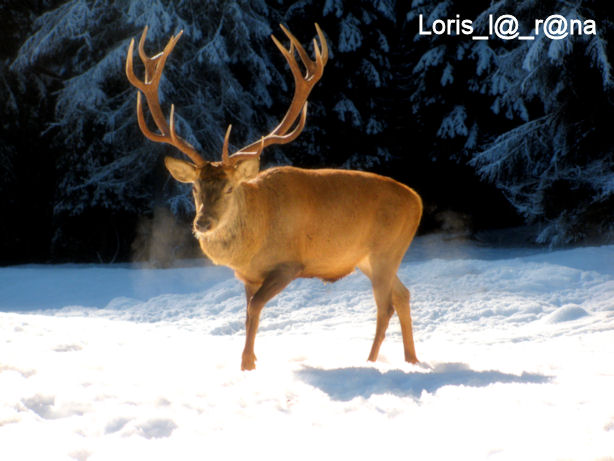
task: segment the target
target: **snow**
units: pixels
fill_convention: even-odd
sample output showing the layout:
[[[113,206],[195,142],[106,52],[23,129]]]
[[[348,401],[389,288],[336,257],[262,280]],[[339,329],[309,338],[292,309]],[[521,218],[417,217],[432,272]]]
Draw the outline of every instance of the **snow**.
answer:
[[[377,364],[365,362],[375,328],[375,310],[367,278],[358,272],[332,285],[313,280],[296,280],[265,308],[256,344],[257,370],[240,372],[244,314],[243,289],[228,269],[198,264],[157,270],[128,265],[80,265],[0,267],[0,458],[9,460],[238,459],[239,455],[270,459],[367,459],[371,458],[503,460],[608,459],[614,454],[614,360],[614,246],[578,248],[553,252],[526,248],[490,248],[439,237],[418,237],[399,272],[411,290],[415,337],[420,366],[404,363],[399,323],[393,318]]]
[[[464,106],[456,105],[448,115],[443,120],[437,133],[441,138],[454,138],[458,136],[468,136],[469,131],[465,123],[467,116]]]
[[[363,37],[359,27],[360,23],[361,22],[350,13],[342,21],[340,27],[339,37],[337,45],[337,49],[342,53],[350,52],[354,52],[361,47],[363,41]]]

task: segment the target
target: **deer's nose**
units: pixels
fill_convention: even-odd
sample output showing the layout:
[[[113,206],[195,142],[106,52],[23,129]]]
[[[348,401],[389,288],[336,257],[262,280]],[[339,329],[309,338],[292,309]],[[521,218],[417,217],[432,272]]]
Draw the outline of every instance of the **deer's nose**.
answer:
[[[200,216],[195,219],[194,224],[194,229],[199,232],[205,232],[211,229],[213,225],[213,221],[210,217],[204,216]]]

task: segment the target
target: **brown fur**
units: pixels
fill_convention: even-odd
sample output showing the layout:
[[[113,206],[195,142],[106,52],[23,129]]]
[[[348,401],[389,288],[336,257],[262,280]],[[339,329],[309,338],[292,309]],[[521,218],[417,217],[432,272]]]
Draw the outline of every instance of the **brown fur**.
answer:
[[[371,279],[378,311],[376,335],[368,360],[376,360],[391,314],[396,311],[401,321],[406,361],[417,362],[413,341],[409,303],[409,292],[396,276],[399,265],[415,234],[422,214],[422,203],[418,194],[408,187],[389,178],[366,172],[328,169],[308,170],[291,167],[277,167],[257,173],[257,160],[249,159],[231,167],[217,162],[210,163],[200,168],[176,159],[167,159],[167,167],[176,179],[194,183],[197,212],[194,222],[194,230],[203,251],[214,263],[230,267],[245,285],[248,306],[246,347],[243,354],[242,369],[254,369],[256,360],[253,349],[260,311],[265,303],[297,277],[316,277],[326,281],[336,281],[359,268]]]

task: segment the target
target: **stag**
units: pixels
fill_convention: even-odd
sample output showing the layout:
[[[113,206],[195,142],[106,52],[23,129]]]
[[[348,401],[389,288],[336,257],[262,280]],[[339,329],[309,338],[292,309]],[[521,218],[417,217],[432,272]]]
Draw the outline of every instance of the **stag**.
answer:
[[[359,269],[371,280],[377,311],[376,331],[368,361],[376,360],[391,317],[396,311],[401,325],[405,361],[418,363],[414,345],[410,309],[410,293],[397,276],[398,268],[417,230],[422,212],[421,198],[414,190],[392,179],[368,172],[333,169],[308,170],[289,166],[276,167],[260,171],[260,155],[267,146],[292,142],[305,127],[308,95],[321,77],[328,58],[328,47],[322,31],[316,23],[317,40],[313,40],[315,59],[311,58],[295,37],[286,28],[280,26],[291,43],[287,49],[272,35],[273,41],[285,58],[295,79],[294,95],[287,112],[277,127],[267,135],[229,155],[228,150],[231,124],[226,132],[220,161],[206,161],[190,143],[178,136],[174,126],[174,104],[167,122],[159,103],[158,88],[165,63],[182,33],[172,37],[162,52],[149,58],[144,50],[147,28],[142,33],[137,50],[145,68],[144,80],[137,79],[133,69],[134,38],[130,44],[126,64],[127,78],[137,90],[137,120],[142,133],[151,141],[171,144],[188,157],[190,162],[172,157],[165,157],[166,168],[177,181],[192,184],[196,215],[193,222],[193,230],[203,252],[213,263],[230,267],[245,287],[247,305],[245,345],[242,356],[241,370],[255,369],[254,345],[261,312],[265,304],[296,278],[319,278],[325,281],[335,281]],[[143,112],[142,95],[144,95],[152,118],[159,131],[155,133],[148,128]],[[298,64],[295,54],[300,57],[304,70]]]

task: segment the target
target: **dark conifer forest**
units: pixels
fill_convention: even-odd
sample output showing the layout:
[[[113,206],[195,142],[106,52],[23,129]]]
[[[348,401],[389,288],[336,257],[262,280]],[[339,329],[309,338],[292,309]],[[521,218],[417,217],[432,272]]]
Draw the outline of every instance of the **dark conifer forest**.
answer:
[[[197,254],[190,227],[193,210],[190,187],[172,180],[163,165],[164,155],[182,156],[172,147],[146,140],[136,122],[136,90],[128,83],[124,68],[129,43],[148,25],[147,52],[161,51],[171,35],[185,31],[168,62],[160,87],[160,100],[167,115],[175,104],[177,131],[210,160],[219,160],[226,126],[233,123],[232,142],[236,148],[253,142],[276,126],[292,98],[293,84],[288,66],[269,36],[285,38],[278,24],[285,24],[303,44],[311,43],[317,22],[325,33],[331,54],[323,77],[310,96],[306,128],[292,144],[265,149],[262,167],[281,165],[362,169],[390,176],[418,190],[426,206],[420,233],[446,232],[486,239],[498,230],[498,243],[534,244],[552,247],[605,243],[614,241],[614,86],[612,46],[614,27],[610,3],[602,0],[473,0],[323,0],[113,0],[0,0],[0,96],[0,264],[35,262],[156,260],[159,264]],[[474,35],[488,36],[494,20],[504,15],[515,17],[521,38],[475,40],[461,25],[470,19]],[[564,20],[567,36],[551,38],[536,22],[554,15]]]

